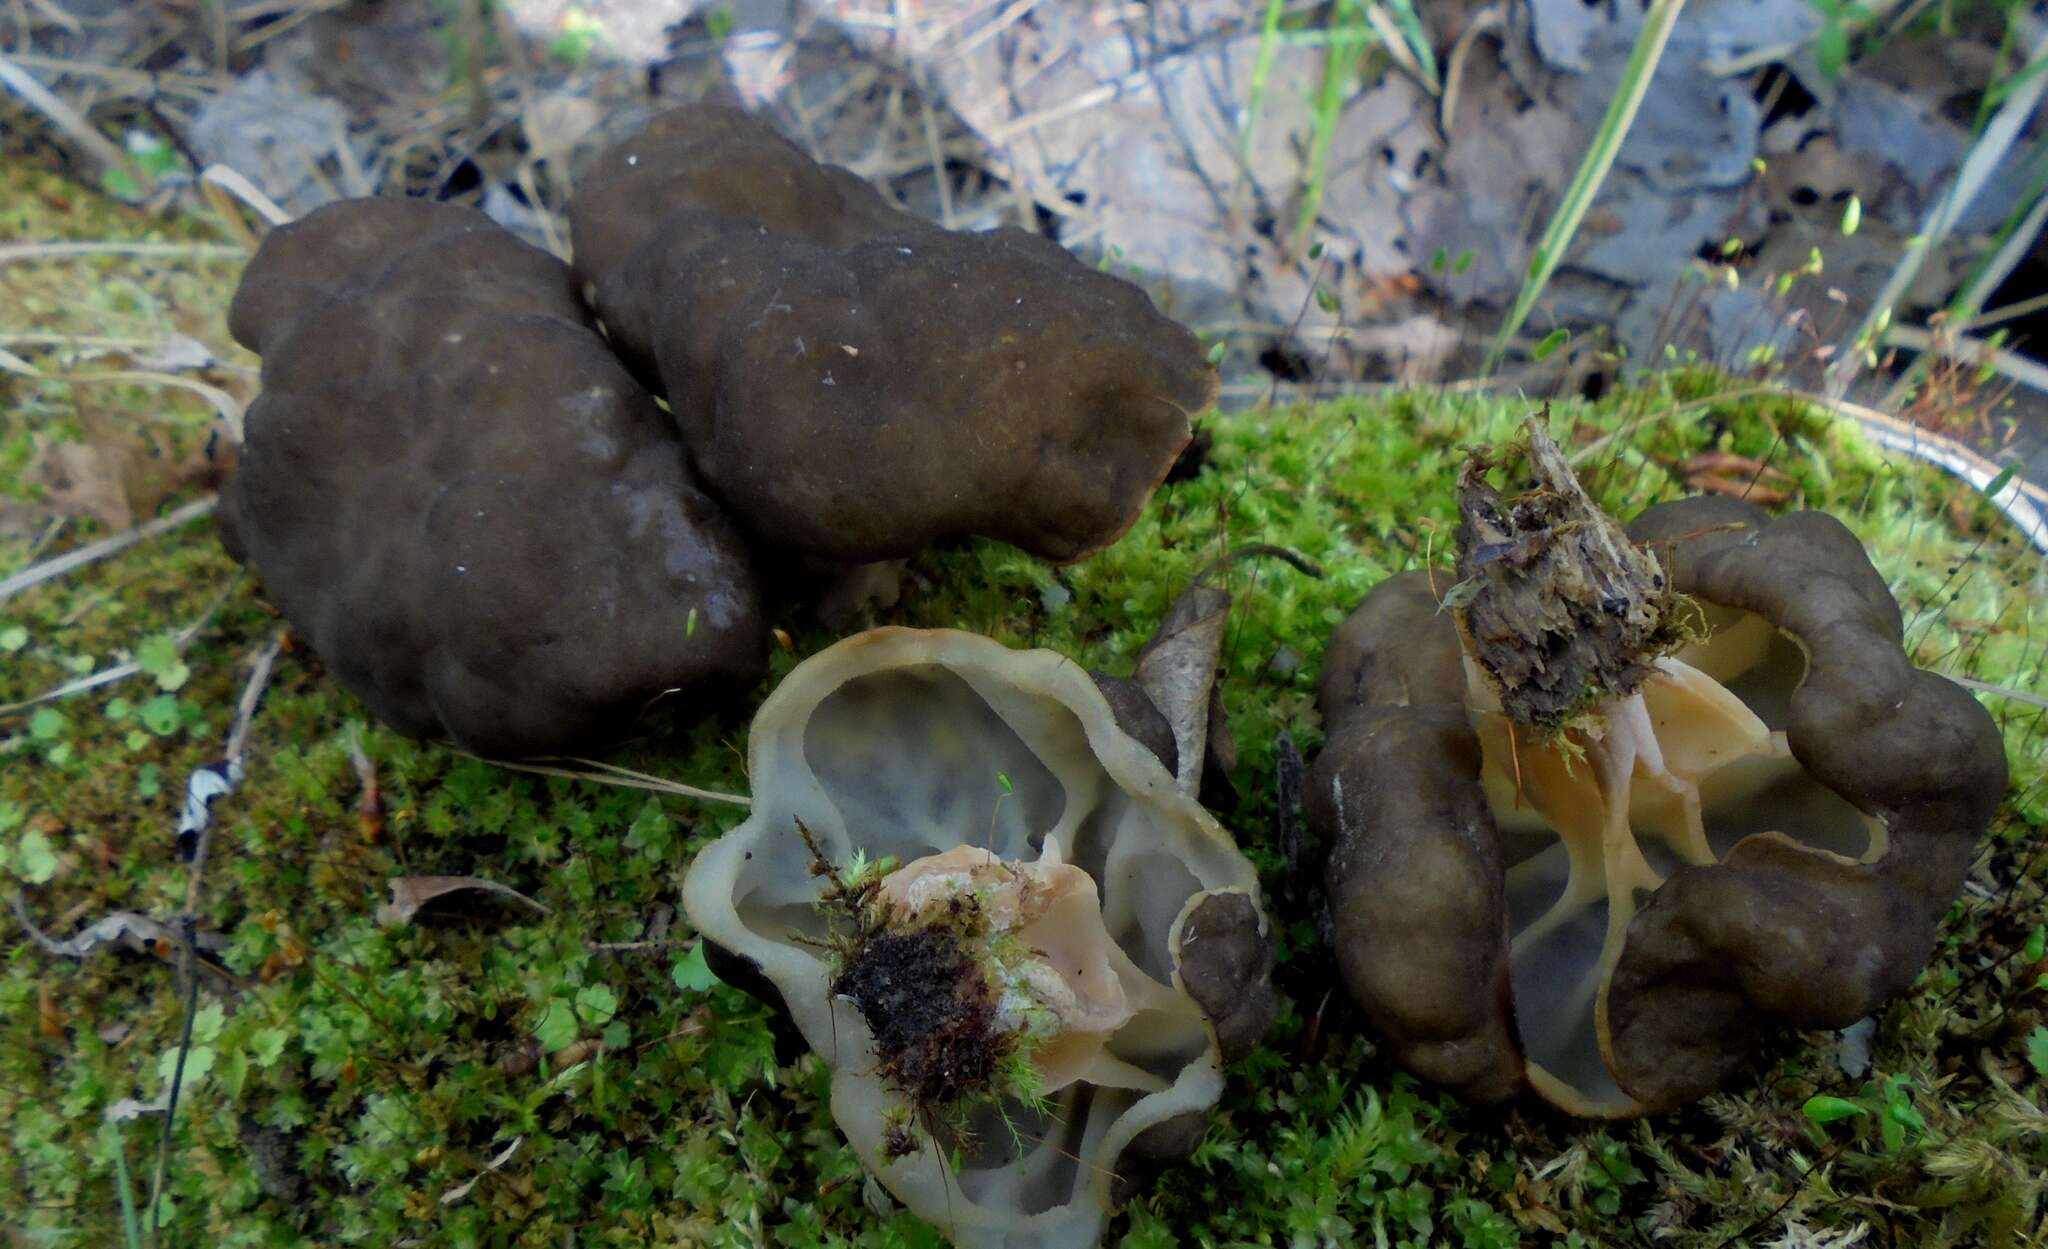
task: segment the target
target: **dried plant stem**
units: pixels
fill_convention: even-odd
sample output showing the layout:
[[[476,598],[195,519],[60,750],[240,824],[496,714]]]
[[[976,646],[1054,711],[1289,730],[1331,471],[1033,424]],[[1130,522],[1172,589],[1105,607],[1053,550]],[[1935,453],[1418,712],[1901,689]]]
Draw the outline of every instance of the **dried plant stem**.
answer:
[[[186,504],[166,515],[20,571],[0,581],[0,603],[22,591],[118,553],[141,542],[211,514],[218,506],[218,496],[211,495]]]
[[[1911,287],[1929,254],[1949,237],[1963,214],[2002,163],[2032,116],[2048,81],[2048,31],[2044,29],[2032,41],[2026,65],[2015,73],[2013,80],[2022,84],[2008,96],[1972,144],[1949,187],[1929,211],[1919,232],[1919,244],[1908,248],[1861,322],[1838,345],[1829,366],[1829,395],[1843,396],[1860,371],[1867,366],[1895,307]]]
[[[752,801],[746,796],[705,789],[595,760],[563,757],[559,762],[583,765],[577,768],[564,767],[536,760],[522,761],[499,759],[457,751],[469,757],[511,770],[650,791],[703,800],[750,806]]]
[[[74,109],[52,93],[8,56],[0,54],[0,86],[6,87],[84,149],[103,166],[126,173],[147,195],[155,186],[154,177],[134,163],[121,148],[96,130]]]
[[[21,261],[115,255],[133,257],[191,257],[241,261],[246,259],[246,252],[236,245],[199,242],[142,242],[110,241],[73,241],[0,244],[0,265]]]

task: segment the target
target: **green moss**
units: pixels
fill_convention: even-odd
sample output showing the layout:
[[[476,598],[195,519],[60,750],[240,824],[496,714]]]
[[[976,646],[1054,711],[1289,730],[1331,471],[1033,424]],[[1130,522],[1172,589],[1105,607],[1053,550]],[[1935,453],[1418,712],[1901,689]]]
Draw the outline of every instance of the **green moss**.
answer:
[[[206,1072],[187,1088],[173,1131],[167,1216],[178,1244],[721,1245],[936,1245],[930,1227],[870,1210],[857,1164],[831,1123],[823,1065],[779,1050],[765,1008],[704,976],[676,910],[691,852],[738,821],[739,810],[506,771],[376,728],[303,650],[286,654],[253,728],[247,784],[216,807],[218,837],[199,916],[231,975],[200,982]],[[2009,735],[2015,789],[1927,974],[1879,1020],[1868,1077],[1840,1075],[1832,1036],[1789,1036],[1770,1046],[1733,1092],[1647,1124],[1586,1125],[1522,1108],[1474,1111],[1400,1076],[1344,1001],[1305,915],[1283,916],[1283,1018],[1266,1045],[1241,1063],[1199,1153],[1157,1182],[1133,1173],[1138,1197],[1113,1230],[1124,1244],[1514,1244],[1519,1237],[1704,1246],[1781,1235],[1786,1218],[1820,1229],[1878,1223],[1902,1244],[1986,1238],[2039,1220],[2043,1086],[2024,1049],[2044,1002],[2022,948],[2041,907],[2042,711],[2037,703],[1986,695]],[[1285,871],[1274,834],[1274,764],[1283,733],[1311,753],[1320,738],[1311,695],[1323,639],[1370,585],[1396,570],[1448,558],[1463,447],[1510,434],[1529,404],[1461,395],[1418,393],[1206,420],[1217,441],[1201,475],[1166,489],[1124,541],[1081,565],[1055,569],[988,543],[961,543],[920,558],[895,623],[964,627],[1124,673],[1172,597],[1220,554],[1253,541],[1292,546],[1327,570],[1317,581],[1270,561],[1233,564],[1223,577],[1239,597],[1224,651],[1223,694],[1241,750],[1235,809],[1222,813],[1278,893]],[[31,696],[198,619],[209,622],[172,666],[62,703],[59,718],[0,717],[0,865],[41,925],[64,936],[116,908],[175,915],[187,886],[171,845],[184,776],[217,755],[252,654],[278,623],[200,523],[8,601],[0,627],[27,635],[0,665],[0,704]],[[1707,402],[1715,379],[1682,374],[1598,404],[1558,403],[1554,425],[1568,450],[1613,429],[1588,475],[1595,496],[1623,516],[1680,491],[1676,462],[1709,446],[1772,459],[1806,502],[1844,515],[1899,591],[1921,662],[2039,698],[2041,567],[1982,503],[1947,478],[1888,457],[1812,410],[1767,397]],[[0,954],[0,1205],[28,1244],[100,1246],[119,1239],[116,1150],[144,1190],[155,1165],[156,1118],[102,1127],[110,1104],[158,1097],[183,1022],[180,985],[156,958],[109,950],[68,962],[20,940]],[[654,726],[617,761],[715,789],[744,790],[744,720]],[[373,918],[393,876],[484,875],[543,903],[547,916],[476,900],[395,928]],[[353,725],[382,785],[384,836],[366,840],[349,744]],[[1814,1125],[1800,1110],[1814,1094],[1870,1099],[1875,1113]],[[775,658],[775,677],[831,639],[790,619],[797,646]],[[11,421],[52,419],[18,388],[0,392]]]

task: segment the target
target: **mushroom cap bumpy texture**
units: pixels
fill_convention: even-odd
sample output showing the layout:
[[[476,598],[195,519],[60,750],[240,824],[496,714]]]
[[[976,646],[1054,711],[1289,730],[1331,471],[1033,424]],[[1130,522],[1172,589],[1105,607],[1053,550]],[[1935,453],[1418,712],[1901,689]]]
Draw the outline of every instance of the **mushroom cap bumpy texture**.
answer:
[[[1963,689],[1907,660],[1899,608],[1854,535],[1827,514],[1804,511],[1775,520],[1741,501],[1705,497],[1650,508],[1628,530],[1704,610],[1712,633],[1668,666],[1726,686],[1697,704],[1652,686],[1648,713],[1673,773],[1697,766],[1689,814],[1640,786],[1627,812],[1636,874],[1602,896],[1599,845],[1573,847],[1532,819],[1521,798],[1593,783],[1588,764],[1563,777],[1528,742],[1496,752],[1474,704],[1453,614],[1437,608],[1452,579],[1443,573],[1405,573],[1376,587],[1331,641],[1318,696],[1330,736],[1310,775],[1307,813],[1333,846],[1326,874],[1341,971],[1353,993],[1415,1071],[1483,1102],[1531,1089],[1577,1113],[1623,1116],[1682,1105],[1719,1085],[1768,1027],[1844,1028],[1905,988],[1917,974],[2006,786],[2005,752],[1993,718]],[[1688,739],[1673,714],[1696,707],[1747,725],[1752,754],[1723,766],[1709,733]]]
[[[694,482],[684,449],[658,406],[617,361],[580,306],[569,267],[520,241],[475,210],[415,200],[365,199],[336,202],[271,233],[245,272],[228,316],[234,337],[263,356],[262,393],[249,410],[238,469],[222,493],[221,534],[231,553],[256,567],[270,598],[340,680],[380,717],[408,735],[445,735],[478,754],[542,753],[620,734],[651,701],[670,691],[689,699],[751,683],[765,663],[765,628],[742,534]]]
[[[1028,1249],[1094,1245],[1107,1222],[1120,1157],[1158,1157],[1200,1139],[1185,1129],[1220,1097],[1224,1068],[1270,1021],[1269,942],[1253,869],[1215,819],[1179,790],[1156,754],[1126,733],[1089,673],[1052,651],[1018,651],[968,632],[881,628],[851,637],[802,662],[765,701],[750,729],[748,765],[756,802],[746,822],[698,854],[684,886],[685,907],[705,938],[753,963],[776,988],[807,1041],[833,1069],[832,1113],[868,1169],[904,1203],[962,1245]],[[831,864],[893,856],[907,864],[962,845],[986,848],[998,861],[1037,862],[1057,842],[1060,858],[1092,876],[1110,939],[1109,961],[1135,1014],[1108,1036],[1096,1069],[1054,1094],[1049,1111],[1009,1105],[1014,1132],[987,1110],[956,1173],[930,1144],[896,1158],[883,1148],[887,1126],[905,1105],[884,1079],[869,1024],[846,996],[831,996],[822,890],[797,823],[801,821]]]
[[[847,170],[820,166],[763,122],[731,108],[695,104],[668,113],[602,157],[582,179],[571,213],[577,267],[620,354],[649,385],[665,392],[705,482],[763,542],[853,563],[909,556],[939,537],[972,534],[996,538],[1048,559],[1074,560],[1112,542],[1127,529],[1191,437],[1190,416],[1212,400],[1216,376],[1195,336],[1157,312],[1139,288],[1086,266],[1051,240],[1013,229],[956,234],[896,210]]]

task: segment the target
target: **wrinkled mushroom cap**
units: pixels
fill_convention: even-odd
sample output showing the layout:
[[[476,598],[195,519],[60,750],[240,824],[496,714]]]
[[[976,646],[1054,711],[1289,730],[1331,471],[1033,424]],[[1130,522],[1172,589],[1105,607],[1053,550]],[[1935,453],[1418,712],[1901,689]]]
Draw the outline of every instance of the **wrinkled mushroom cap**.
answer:
[[[1196,338],[1156,311],[1137,287],[1085,265],[1052,241],[1021,231],[949,232],[891,208],[849,174],[817,165],[763,122],[731,109],[696,104],[667,115],[602,158],[571,212],[580,273],[594,289],[597,309],[629,362],[664,389],[703,478],[763,542],[853,563],[906,556],[947,535],[993,536],[1050,559],[1074,560],[1117,539],[1133,522],[1192,434],[1189,418],[1213,398],[1216,377]]]
[[[1411,572],[1378,586],[1332,640],[1319,697],[1331,736],[1311,775],[1308,813],[1334,844],[1326,876],[1345,980],[1409,1065],[1477,1100],[1500,1100],[1528,1086],[1578,1114],[1623,1115],[1680,1105],[1716,1087],[1769,1025],[1843,1028],[1910,984],[2005,788],[2004,751],[1993,719],[1960,687],[1907,661],[1898,607],[1852,533],[1823,513],[1798,513],[1777,520],[1732,499],[1694,499],[1650,509],[1629,530],[1706,610],[1710,636],[1658,666],[1643,688],[1641,725],[1610,729],[1654,744],[1623,778],[1513,738],[1466,668],[1453,616],[1436,608],[1449,577]]]
[[[1265,964],[1244,956],[1248,936],[1264,940],[1253,870],[1217,822],[1178,790],[1156,756],[1125,733],[1088,673],[1051,651],[1016,651],[971,633],[883,628],[849,638],[801,663],[762,706],[749,735],[749,771],[756,804],[745,823],[698,854],[684,888],[687,912],[706,938],[756,964],[780,993],[805,1038],[833,1069],[833,1114],[870,1171],[911,1208],[964,1245],[1024,1247],[1093,1245],[1107,1220],[1118,1159],[1146,1129],[1207,1110],[1220,1094],[1226,1057],[1202,1000],[1234,1008],[1267,992],[1263,982],[1226,983],[1234,966],[1263,976]],[[1049,1117],[1010,1106],[1023,1148],[993,1115],[979,1124],[960,1173],[947,1169],[930,1146],[891,1161],[882,1150],[886,1121],[900,1101],[879,1076],[873,1039],[859,1011],[844,997],[827,1001],[828,953],[811,943],[827,930],[815,903],[823,886],[796,827],[801,819],[829,861],[844,865],[856,850],[909,863],[970,848],[1001,861],[1036,865],[1055,842],[1067,869],[1086,877],[1111,944],[1099,953],[1114,971],[1128,1017],[1108,1034],[1082,1076],[1055,1093]],[[1182,971],[1196,967],[1207,995],[1198,1002]]]
[[[409,735],[448,735],[469,750],[496,755],[549,752],[621,734],[650,702],[667,694],[685,703],[751,682],[763,664],[766,634],[742,536],[695,483],[679,441],[659,408],[615,360],[576,301],[569,269],[466,208],[404,200],[339,201],[272,232],[246,270],[229,316],[236,337],[263,355],[263,392],[249,410],[238,470],[223,491],[221,530],[229,549],[259,570],[267,594],[336,676],[381,718]]]

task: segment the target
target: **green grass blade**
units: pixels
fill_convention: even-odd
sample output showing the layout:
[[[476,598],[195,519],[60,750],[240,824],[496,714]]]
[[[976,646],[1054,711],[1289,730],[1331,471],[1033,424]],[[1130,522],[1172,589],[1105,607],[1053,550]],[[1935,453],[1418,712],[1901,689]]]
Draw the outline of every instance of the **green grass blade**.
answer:
[[[1948,189],[1927,214],[1919,234],[1921,245],[1907,248],[1887,282],[1858,326],[1839,344],[1830,365],[1829,394],[1840,397],[1868,361],[1866,355],[1881,336],[1897,304],[1916,279],[1927,255],[1948,239],[1960,217],[2000,165],[2032,115],[2048,84],[2048,78],[2031,76],[1999,106],[1971,146]],[[2048,61],[2048,34],[2042,34],[2030,47],[2027,71]]]
[[[1515,304],[1499,330],[1481,371],[1489,377],[1498,367],[1508,347],[1531,312],[1599,190],[1631,126],[1682,9],[1685,0],[1656,0],[1646,16],[1616,93],[1589,148],[1537,248]]]
[[[1260,44],[1248,91],[1245,120],[1241,138],[1242,167],[1248,168],[1255,131],[1270,77],[1272,64],[1279,45],[1279,26],[1284,0],[1269,0],[1265,14]]]
[[[1297,248],[1305,247],[1318,213],[1326,183],[1328,159],[1339,114],[1345,101],[1347,87],[1362,60],[1365,50],[1380,41],[1378,35],[1368,26],[1356,0],[1339,0],[1330,34],[1330,44],[1323,81],[1315,103],[1313,131],[1301,210],[1297,223]]]
[[[125,1249],[142,1249],[143,1240],[139,1217],[135,1205],[132,1179],[127,1163],[124,1144],[119,1128],[109,1123],[106,1134],[111,1143],[117,1191],[120,1204]]]
[[[1390,14],[1393,23],[1414,60],[1423,85],[1433,95],[1441,96],[1441,72],[1436,60],[1434,51],[1412,0],[1385,0],[1384,4],[1370,3],[1370,11]]]

